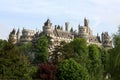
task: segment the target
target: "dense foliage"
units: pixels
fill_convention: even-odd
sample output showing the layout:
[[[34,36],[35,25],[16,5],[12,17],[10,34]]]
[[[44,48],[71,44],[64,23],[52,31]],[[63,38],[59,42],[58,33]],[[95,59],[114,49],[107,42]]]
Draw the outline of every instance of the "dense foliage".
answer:
[[[53,64],[55,63],[50,62],[48,63],[43,63],[39,65],[37,71],[37,75],[38,79],[45,80],[57,80],[56,75],[57,69],[56,65]]]
[[[89,50],[88,62],[87,67],[90,75],[90,79],[93,80],[101,80],[102,76],[103,72],[102,74],[103,68],[103,67],[101,63],[103,63],[101,61],[101,57],[99,51],[98,46],[94,45],[90,45],[88,46]]]
[[[20,79],[32,79],[29,72],[30,68],[28,67],[30,67],[27,57],[26,57],[22,55],[21,54],[19,50],[13,45],[10,43],[6,41],[0,40],[0,79],[17,79],[15,80]]]
[[[61,57],[58,59],[62,60],[66,59],[73,58],[79,63],[83,65],[87,65],[86,64],[87,59],[86,61],[88,54],[88,50],[86,40],[82,38],[75,38],[74,40],[69,43],[67,43],[63,45],[62,46],[57,48],[56,50],[55,48],[55,54],[54,52],[55,56],[57,52],[62,53],[62,56],[58,56]]]
[[[87,70],[73,59],[68,59],[64,60],[58,64],[58,70],[57,74],[58,80],[89,80],[89,76]]]
[[[43,36],[39,38],[35,51],[35,57],[34,62],[37,64],[45,62],[49,61],[48,60],[49,53],[48,52],[48,40],[46,36]]]
[[[115,35],[114,33],[113,40],[114,48],[110,50],[109,51],[110,55],[109,62],[109,68],[108,66],[109,70],[109,71],[111,75],[111,79],[114,80],[119,80],[120,78],[120,74],[119,76],[120,72],[120,27],[119,27],[118,31]]]

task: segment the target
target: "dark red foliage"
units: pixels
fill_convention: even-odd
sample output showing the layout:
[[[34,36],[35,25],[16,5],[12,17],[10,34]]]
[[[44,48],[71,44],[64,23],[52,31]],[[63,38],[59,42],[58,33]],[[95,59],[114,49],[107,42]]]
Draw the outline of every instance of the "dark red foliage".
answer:
[[[39,65],[38,68],[37,73],[39,78],[43,80],[56,80],[56,75],[57,69],[56,65],[55,65],[52,63],[43,63]]]

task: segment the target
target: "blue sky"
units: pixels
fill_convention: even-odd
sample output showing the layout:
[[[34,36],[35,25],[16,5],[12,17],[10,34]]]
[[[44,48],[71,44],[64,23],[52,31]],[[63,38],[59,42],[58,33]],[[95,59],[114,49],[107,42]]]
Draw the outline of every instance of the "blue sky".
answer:
[[[90,22],[90,26],[93,31],[94,35],[95,34],[107,31],[111,34],[116,32],[118,27],[120,24],[120,0],[0,0],[0,39],[7,39],[8,37],[9,32],[14,28],[19,28],[22,30],[23,27],[28,29],[32,29],[36,30],[36,28],[42,30],[42,27],[47,18],[49,18],[53,24],[54,25],[59,24],[63,26],[65,22],[70,22],[71,27],[77,29],[78,25],[78,24],[83,25],[83,20],[85,16]]]

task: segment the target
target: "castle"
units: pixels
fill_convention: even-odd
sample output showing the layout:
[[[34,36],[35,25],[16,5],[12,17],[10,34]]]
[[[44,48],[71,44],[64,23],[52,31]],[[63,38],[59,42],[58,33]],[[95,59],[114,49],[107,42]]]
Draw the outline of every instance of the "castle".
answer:
[[[69,29],[70,25],[70,23],[68,22],[65,23],[65,29],[64,31],[63,26],[57,25],[53,26],[50,20],[48,18],[47,20],[44,24],[43,27],[43,31],[39,31],[35,32],[34,30],[24,29],[23,27],[22,34],[21,33],[19,29],[18,29],[17,33],[15,29],[12,30],[12,32],[10,32],[9,36],[9,40],[11,40],[13,44],[21,43],[25,44],[29,42],[31,42],[35,43],[42,35],[46,35],[50,37],[51,37],[51,38],[50,42],[51,41],[53,45],[48,49],[51,50],[56,46],[59,45],[61,41],[69,42],[73,40],[74,38],[78,37],[82,38],[86,38],[88,45],[91,44],[95,44],[99,46],[102,46],[108,48],[112,47],[112,42],[108,33],[109,32],[104,32],[101,34],[101,38],[97,33],[97,36],[94,36],[91,29],[90,30],[89,22],[85,17],[84,20],[84,24],[83,26],[79,25],[78,24],[78,28],[77,32],[76,30],[73,30],[73,28]]]

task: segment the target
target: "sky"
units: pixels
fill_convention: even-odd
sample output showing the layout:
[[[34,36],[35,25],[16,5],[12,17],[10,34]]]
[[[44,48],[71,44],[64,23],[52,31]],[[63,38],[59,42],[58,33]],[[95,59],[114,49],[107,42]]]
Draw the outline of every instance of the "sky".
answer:
[[[99,36],[102,32],[106,32],[106,31],[111,35],[116,32],[117,32],[118,27],[120,24],[120,0],[0,0],[0,39],[8,39],[9,34],[12,30],[13,28],[18,29],[19,27],[21,31],[24,28],[28,29],[32,29],[36,31],[36,29],[41,30],[42,30],[42,26],[43,26],[45,21],[49,18],[54,26],[60,24],[58,25],[64,26],[65,24],[65,22],[70,22],[70,26],[74,28],[75,29],[77,29],[79,24],[82,25],[85,17],[88,19],[89,19],[90,26],[93,31],[93,32],[95,36],[98,32],[99,34]]]

